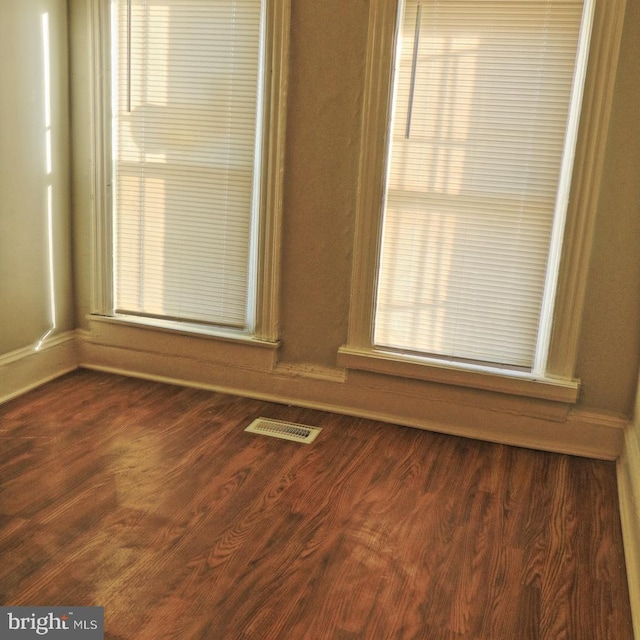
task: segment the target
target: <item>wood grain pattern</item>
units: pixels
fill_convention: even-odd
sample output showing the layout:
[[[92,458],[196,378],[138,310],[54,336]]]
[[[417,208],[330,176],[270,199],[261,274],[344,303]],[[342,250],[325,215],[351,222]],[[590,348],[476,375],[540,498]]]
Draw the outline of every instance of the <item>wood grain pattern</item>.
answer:
[[[315,411],[80,370],[0,407],[0,602],[7,605],[104,605],[107,640],[364,639],[631,640],[632,634],[613,463],[517,449]],[[311,446],[245,433],[242,429],[259,415],[320,426],[324,430]]]

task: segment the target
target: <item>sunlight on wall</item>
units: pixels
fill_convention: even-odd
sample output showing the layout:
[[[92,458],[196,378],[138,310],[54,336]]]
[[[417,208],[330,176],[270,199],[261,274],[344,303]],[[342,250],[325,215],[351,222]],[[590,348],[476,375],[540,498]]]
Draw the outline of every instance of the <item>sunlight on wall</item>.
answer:
[[[43,13],[42,19],[43,67],[44,89],[45,137],[46,173],[48,180],[46,199],[48,270],[49,316],[50,327],[41,337],[35,347],[35,351],[39,351],[48,337],[53,333],[57,326],[56,319],[55,287],[53,241],[53,197],[52,176],[53,171],[52,154],[52,125],[51,102],[51,56],[49,14]]]

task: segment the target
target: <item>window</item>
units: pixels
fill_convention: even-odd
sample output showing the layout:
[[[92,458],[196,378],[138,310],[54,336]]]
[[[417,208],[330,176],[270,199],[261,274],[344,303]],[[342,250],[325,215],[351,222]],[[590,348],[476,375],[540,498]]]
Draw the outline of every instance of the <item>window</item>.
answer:
[[[557,274],[546,267],[559,247],[554,237],[554,224],[561,228],[567,206],[564,185],[573,153],[567,142],[577,124],[577,105],[570,100],[581,88],[583,75],[575,71],[586,58],[586,37],[580,42],[584,0],[554,2],[550,0],[484,0],[471,4],[462,1],[406,0],[403,12],[394,96],[374,330],[375,345],[497,365],[544,369],[544,358],[535,364],[541,317],[552,308],[551,296],[545,296]]]
[[[586,212],[595,210],[593,186],[584,181],[597,174],[606,132],[606,113],[598,106],[609,102],[613,84],[600,81],[617,49],[624,2],[607,4],[588,0],[483,0],[471,3],[458,0],[404,0],[396,16],[381,0],[372,3],[354,274],[348,344],[339,351],[344,366],[561,400],[574,400],[578,389],[572,373],[576,353],[558,340],[568,332],[574,346],[580,311],[570,292],[581,289],[589,251],[580,251],[588,240],[590,225]],[[578,136],[581,107],[594,137]],[[586,72],[592,28],[596,43],[592,72]],[[583,271],[569,273],[567,265],[579,262]]]
[[[96,86],[102,98],[103,178],[110,185],[98,223],[97,252],[101,257],[96,313],[195,330],[231,331],[275,340],[273,309],[265,307],[277,290],[274,249],[279,231],[280,164],[283,156],[282,113],[286,91],[284,66],[288,17],[285,5],[261,0],[113,0],[94,9],[103,45],[98,51],[105,68],[110,64],[110,83]]]

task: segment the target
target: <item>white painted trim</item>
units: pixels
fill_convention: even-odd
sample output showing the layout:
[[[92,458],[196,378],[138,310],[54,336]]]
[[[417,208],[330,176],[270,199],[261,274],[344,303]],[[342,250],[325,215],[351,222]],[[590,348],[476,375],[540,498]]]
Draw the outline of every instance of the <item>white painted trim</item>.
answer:
[[[353,263],[350,298],[350,306],[347,345],[353,348],[371,348],[373,336],[373,321],[378,260],[381,230],[381,218],[386,170],[386,152],[388,141],[388,123],[393,84],[393,74],[398,12],[398,3],[385,0],[370,0],[364,98],[361,132],[361,147],[357,196]]]
[[[593,33],[593,20],[595,9],[595,0],[584,0],[583,12],[572,91],[567,121],[566,136],[560,171],[549,249],[549,254],[538,331],[538,341],[532,370],[545,375],[548,370],[548,361],[551,337],[555,324],[563,322],[568,314],[562,313],[556,318],[554,313],[557,300],[558,281],[560,262],[563,255],[563,244],[567,216],[569,212],[569,198],[572,180],[574,175],[574,163],[580,116],[584,102],[584,90],[590,44]]]
[[[99,323],[92,331],[67,332],[47,341],[38,352],[33,345],[0,356],[0,402],[6,401],[79,367],[113,372],[120,374],[327,411],[498,443],[609,460],[617,460],[623,449],[626,420],[599,412],[579,411],[564,412],[555,402],[469,390],[469,396],[417,381],[410,387],[367,374],[346,376],[339,368],[275,363],[276,349],[224,341],[216,342],[215,349],[202,350],[205,338],[179,336],[147,329]],[[622,513],[630,513],[629,500],[623,501],[625,487],[635,484],[634,492],[639,496],[638,475],[630,470],[640,468],[640,453],[637,440],[634,445],[628,443],[624,455],[633,459],[633,466],[619,466],[619,476],[624,484],[621,494]]]
[[[7,401],[77,368],[76,344],[74,331],[69,331],[48,339],[38,348],[37,342],[32,345],[0,355],[0,404]]]
[[[89,36],[91,61],[89,68],[91,84],[91,159],[92,165],[91,206],[91,310],[97,313],[108,314],[113,311],[112,296],[113,271],[112,240],[112,226],[110,218],[112,191],[112,167],[109,161],[112,146],[110,121],[111,117],[111,51],[109,33],[109,26],[111,18],[109,0],[91,0],[89,7],[87,31]]]
[[[624,450],[617,463],[618,489],[621,521],[624,544],[626,566],[633,624],[635,638],[640,640],[640,422],[628,428],[626,432]]]
[[[577,355],[591,251],[609,128],[609,123],[614,94],[617,66],[627,0],[597,0],[594,13],[588,65],[584,88],[582,108],[563,243],[564,247],[559,270],[553,326],[550,339],[547,372],[562,378],[573,378]]]
[[[560,262],[554,316],[547,362],[546,376],[573,386],[575,365],[595,219],[607,138],[626,0],[597,0],[595,10],[569,203],[563,241],[565,248]],[[370,0],[363,114],[361,132],[362,146],[359,173],[348,336],[342,352],[372,350],[374,306],[380,236],[380,222],[386,159],[387,127],[390,105],[395,34],[397,27],[397,1]],[[489,381],[485,384],[478,384],[478,388],[487,388]],[[349,366],[344,357],[342,364]]]
[[[270,372],[275,367],[278,343],[262,341],[246,336],[242,339],[158,329],[138,323],[131,323],[105,318],[90,317],[90,331],[78,331],[79,342],[78,346],[79,362],[83,364],[97,364],[103,355],[119,354],[119,367],[137,369],[137,363],[148,366],[159,366],[163,372],[178,369],[184,371],[186,380],[204,375],[210,367],[223,367],[231,373],[237,374],[247,370]],[[129,367],[124,366],[129,361]]]
[[[272,341],[259,338],[252,334],[245,331],[228,328],[159,319],[142,316],[133,316],[121,314],[105,316],[90,314],[86,317],[91,323],[98,324],[103,323],[107,324],[152,329],[159,332],[164,332],[174,335],[181,335],[187,337],[199,337],[238,343],[273,349],[279,348],[280,342],[276,340]]]
[[[208,345],[204,351],[202,339],[179,337],[173,339],[166,333],[101,324],[92,331],[79,333],[79,365],[83,367],[260,399],[283,404],[289,404],[499,443],[615,461],[621,453],[626,422],[619,418],[598,413],[570,412],[562,403],[415,381],[410,384],[403,380],[352,371],[346,378],[335,368],[314,368],[303,365],[275,364],[276,351],[222,342]]]
[[[255,314],[249,312],[250,328],[256,339],[268,342],[277,342],[279,327],[280,263],[282,238],[283,178],[284,174],[287,113],[289,41],[290,25],[290,0],[266,0],[266,13],[264,92],[264,106],[261,200],[259,208],[256,278]],[[110,0],[91,0],[87,29],[90,34],[91,49],[92,161],[92,235],[91,312],[107,317],[114,313],[113,288],[113,226],[111,217],[113,170],[110,161],[112,145],[111,128],[111,57],[109,32],[110,16]]]
[[[451,363],[430,358],[403,354],[399,355],[393,352],[373,349],[356,349],[341,347],[338,353],[338,363],[346,368],[359,369],[372,372],[474,388],[508,394],[526,396],[567,403],[576,403],[578,396],[579,382],[575,380],[563,380],[539,377],[529,373],[479,366]]]
[[[264,144],[262,197],[258,246],[257,292],[254,335],[261,340],[276,341],[279,335],[279,312],[282,230],[283,190],[287,120],[288,79],[288,67],[290,43],[290,0],[282,1],[278,0],[267,2],[266,67],[266,83],[264,119],[267,134]]]

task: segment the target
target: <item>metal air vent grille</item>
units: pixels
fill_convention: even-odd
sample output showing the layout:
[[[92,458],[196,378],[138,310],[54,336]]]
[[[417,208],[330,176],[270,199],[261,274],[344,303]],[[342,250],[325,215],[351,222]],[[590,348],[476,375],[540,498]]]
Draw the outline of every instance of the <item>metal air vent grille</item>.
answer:
[[[312,427],[295,423],[265,418],[260,417],[254,420],[245,430],[245,431],[303,443],[311,443],[317,436],[322,429],[318,427]]]

